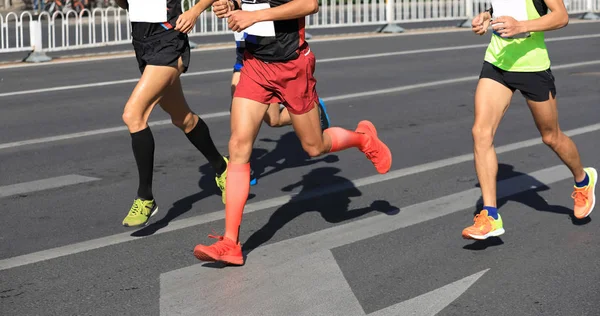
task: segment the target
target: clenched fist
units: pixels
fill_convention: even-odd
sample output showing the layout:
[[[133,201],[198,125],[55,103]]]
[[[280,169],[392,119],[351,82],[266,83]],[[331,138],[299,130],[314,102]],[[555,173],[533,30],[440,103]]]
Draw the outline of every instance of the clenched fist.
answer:
[[[236,1],[234,0],[219,0],[214,2],[212,6],[214,14],[219,18],[225,18],[227,13],[234,10],[234,6],[233,1]]]

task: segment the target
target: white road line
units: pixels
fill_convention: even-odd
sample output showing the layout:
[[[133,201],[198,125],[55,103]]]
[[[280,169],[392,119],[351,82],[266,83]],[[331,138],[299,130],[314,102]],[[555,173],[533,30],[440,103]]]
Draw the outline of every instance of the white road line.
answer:
[[[342,191],[354,187],[358,188],[369,185],[446,167],[473,160],[473,154],[469,153],[458,156],[392,171],[384,175],[376,175],[357,179],[345,184],[335,185],[304,193],[300,196],[293,194],[247,204],[244,213],[246,214],[286,204],[293,198],[296,202]],[[70,255],[139,239],[140,238],[131,236],[131,232],[127,232],[45,250],[6,259],[0,260],[0,271]],[[224,209],[214,212],[173,221],[166,227],[158,231],[154,235],[166,233],[224,219]],[[499,154],[542,144],[540,137],[497,147],[495,151]],[[571,130],[564,132],[569,136],[574,136],[600,130],[600,123]]]
[[[81,132],[47,137],[27,140],[8,143],[0,144],[0,150],[5,149],[19,147],[23,146],[36,144],[53,142],[83,137],[112,133],[116,132],[127,131],[127,126],[120,126],[118,127],[114,127]],[[218,112],[214,113],[199,115],[204,119],[208,119],[212,118],[228,116],[230,112]],[[164,125],[171,124],[171,120],[170,119],[166,120],[162,120],[148,123],[151,126],[159,126]]]
[[[73,174],[72,175],[68,175],[33,181],[5,186],[0,186],[0,198],[7,197],[15,195],[24,194],[45,190],[63,187],[66,186],[101,180],[98,178],[89,177]]]
[[[484,44],[476,44],[434,48],[422,49],[394,52],[390,52],[350,56],[321,59],[317,59],[317,63],[341,62],[355,60],[379,58],[406,55],[453,51],[477,48],[487,47],[488,43]],[[31,94],[36,94],[41,93],[81,89],[130,83],[136,83],[140,78],[109,81],[84,84],[70,85],[46,88],[0,93],[0,97],[4,97]],[[231,73],[231,68],[225,68],[221,69],[195,72],[183,74],[182,77],[191,77],[224,73]],[[583,35],[552,38],[546,40],[547,42],[586,39],[600,37],[600,34],[595,34],[591,35]]]
[[[322,98],[326,102],[337,101],[370,96],[401,92],[449,84],[459,83],[473,80],[477,80],[478,76],[470,76],[464,77],[423,83],[376,90],[362,92]],[[124,131],[128,130],[125,126],[121,126],[74,133],[34,139],[13,142],[0,144],[0,150],[19,147],[36,144],[53,142],[78,138]],[[600,64],[600,60],[588,61],[555,66],[552,68],[555,70],[566,69],[576,67],[595,65]],[[200,115],[203,119],[216,118],[228,116],[230,112],[216,112],[218,113],[202,114]],[[159,126],[171,124],[171,121],[167,119],[149,123],[150,126]]]
[[[111,81],[100,82],[84,84],[71,85],[54,87],[38,89],[18,91],[4,93],[0,93],[0,97],[15,96],[19,95],[34,94],[59,91],[80,89],[96,87],[105,86],[124,84],[129,83],[137,83],[139,80],[139,78],[132,79],[127,79]],[[198,76],[222,73],[231,72],[231,67],[226,69],[222,69],[203,71],[198,72],[186,73],[181,76],[183,77],[194,76]]]

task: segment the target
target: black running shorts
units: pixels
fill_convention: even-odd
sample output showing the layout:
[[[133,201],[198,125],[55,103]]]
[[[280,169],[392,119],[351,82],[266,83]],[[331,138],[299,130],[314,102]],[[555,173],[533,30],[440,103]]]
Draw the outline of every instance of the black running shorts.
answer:
[[[146,65],[167,66],[172,66],[177,67],[179,57],[181,57],[184,67],[184,72],[187,72],[190,61],[190,48],[188,35],[172,29],[143,39],[134,39],[132,41],[140,70],[143,74]]]
[[[544,71],[534,72],[513,72],[505,71],[485,61],[482,68],[479,79],[486,78],[491,79],[500,83],[507,87],[512,91],[519,90],[526,99],[537,102],[543,102],[549,100],[549,95],[551,92],[554,99],[556,95],[555,79],[550,69]]]

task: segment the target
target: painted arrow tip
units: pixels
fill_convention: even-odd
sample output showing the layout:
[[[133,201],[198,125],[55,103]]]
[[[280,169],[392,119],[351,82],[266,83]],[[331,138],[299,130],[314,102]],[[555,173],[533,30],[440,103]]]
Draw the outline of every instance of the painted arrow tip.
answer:
[[[400,315],[413,316],[434,316],[448,306],[465,292],[480,278],[491,269],[487,269],[474,274],[419,296],[402,302],[372,313],[367,316],[396,316]]]

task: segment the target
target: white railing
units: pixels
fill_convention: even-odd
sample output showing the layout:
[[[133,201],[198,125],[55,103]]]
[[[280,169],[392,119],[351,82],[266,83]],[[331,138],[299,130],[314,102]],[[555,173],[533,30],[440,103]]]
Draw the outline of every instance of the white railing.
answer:
[[[131,28],[126,10],[111,7],[103,9],[85,10],[78,14],[74,11],[60,12],[55,12],[51,15],[46,12],[41,13],[38,17],[42,31],[42,36],[45,40],[43,44],[43,49],[47,51],[54,51],[67,50],[75,48],[87,48],[127,43],[130,39],[130,32]]]
[[[29,26],[31,23],[32,17],[29,12],[23,12],[19,15],[13,12],[10,12],[4,16],[0,15],[0,52],[11,52],[22,51],[31,49],[30,37],[28,31],[25,31],[25,26]]]
[[[600,11],[600,1],[596,0],[564,0],[565,6],[570,14],[577,14],[589,12],[596,12]],[[491,5],[491,1],[471,0],[473,4],[473,13],[480,12],[486,9]],[[465,0],[468,2],[470,0]]]
[[[32,51],[34,47],[36,51],[47,52],[131,43],[131,29],[127,11],[116,7],[83,10],[79,14],[72,10],[65,13],[58,11],[51,14],[43,12],[37,17],[28,12],[0,15],[0,53],[24,51]],[[489,1],[475,0],[321,0],[319,12],[306,18],[306,28],[326,28],[346,26],[369,25],[426,21],[463,20],[473,16],[489,7]],[[230,33],[225,19],[218,19],[209,9],[201,15],[190,35],[200,36]],[[574,14],[599,11],[600,7],[600,0],[564,0],[569,12]],[[182,6],[186,11],[196,0],[182,0]]]

